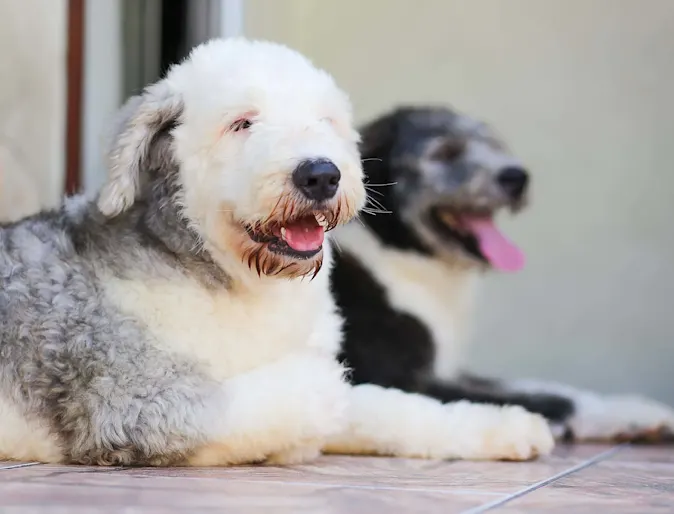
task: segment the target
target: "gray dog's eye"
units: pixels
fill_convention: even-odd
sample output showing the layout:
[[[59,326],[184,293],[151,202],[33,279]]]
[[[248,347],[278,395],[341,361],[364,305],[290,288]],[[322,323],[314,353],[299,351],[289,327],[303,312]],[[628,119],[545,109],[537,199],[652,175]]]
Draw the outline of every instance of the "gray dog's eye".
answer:
[[[465,141],[454,139],[448,139],[444,141],[433,150],[430,156],[433,159],[446,162],[454,160],[460,157],[464,150],[465,146]]]

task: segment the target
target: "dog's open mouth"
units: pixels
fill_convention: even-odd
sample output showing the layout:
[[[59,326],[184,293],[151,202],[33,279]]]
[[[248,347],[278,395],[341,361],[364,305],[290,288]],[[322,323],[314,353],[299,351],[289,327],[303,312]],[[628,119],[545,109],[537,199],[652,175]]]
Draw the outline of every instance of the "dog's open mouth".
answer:
[[[430,211],[430,217],[432,225],[436,232],[443,237],[459,243],[468,254],[480,260],[488,262],[493,268],[502,271],[518,271],[523,268],[525,261],[524,253],[497,228],[493,219],[493,213],[487,212],[476,212],[462,211],[445,207],[433,207]]]
[[[251,239],[258,243],[266,244],[268,249],[275,253],[299,259],[310,259],[319,253],[322,249],[326,230],[331,228],[325,215],[321,213],[312,213],[280,223],[273,223],[266,226],[264,230],[254,226],[247,226],[246,229]]]

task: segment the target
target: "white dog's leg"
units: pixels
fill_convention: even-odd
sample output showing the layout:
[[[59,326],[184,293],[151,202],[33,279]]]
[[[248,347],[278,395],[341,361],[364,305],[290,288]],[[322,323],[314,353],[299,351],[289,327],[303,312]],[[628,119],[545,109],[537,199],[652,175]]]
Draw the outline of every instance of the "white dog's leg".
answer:
[[[553,447],[553,437],[547,424],[543,417],[530,413],[519,407],[500,407],[492,405],[459,402],[445,405],[427,397],[368,384],[353,387],[351,393],[347,429],[331,439],[324,449],[325,453],[359,454],[375,454],[414,458],[486,460],[525,460],[549,453]]]
[[[342,368],[332,356],[304,355],[290,357],[228,380],[224,385],[224,399],[222,407],[210,414],[212,421],[210,442],[199,448],[189,460],[188,464],[194,466],[208,466],[264,462],[279,464],[297,463],[315,458],[328,437],[343,429],[345,423],[350,385],[344,381]]]
[[[635,395],[604,395],[558,383],[534,380],[517,380],[502,384],[510,390],[520,392],[558,394],[568,398],[574,403],[574,414],[566,421],[564,427],[553,427],[556,435],[560,435],[569,428],[574,440],[581,442],[649,439],[658,440],[674,435],[674,409],[659,402]]]

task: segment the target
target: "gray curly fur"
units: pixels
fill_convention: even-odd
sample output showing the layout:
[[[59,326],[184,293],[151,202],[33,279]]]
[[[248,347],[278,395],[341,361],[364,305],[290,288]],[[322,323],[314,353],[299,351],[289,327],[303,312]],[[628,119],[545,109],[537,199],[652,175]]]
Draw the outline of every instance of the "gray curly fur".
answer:
[[[0,386],[2,394],[18,405],[25,415],[41,421],[57,436],[66,462],[90,464],[178,464],[188,456],[191,449],[203,441],[206,428],[198,424],[199,412],[214,400],[219,391],[197,364],[166,353],[151,345],[145,328],[106,302],[99,286],[103,273],[121,278],[152,277],[164,273],[182,273],[210,288],[228,288],[228,278],[200,248],[198,236],[189,228],[174,201],[180,189],[170,150],[170,129],[177,121],[171,118],[158,129],[142,166],[144,177],[138,200],[125,213],[110,219],[103,216],[94,204],[79,196],[66,201],[61,209],[42,213],[15,223],[0,226]],[[136,97],[127,104],[115,129],[120,132],[139,101]]]

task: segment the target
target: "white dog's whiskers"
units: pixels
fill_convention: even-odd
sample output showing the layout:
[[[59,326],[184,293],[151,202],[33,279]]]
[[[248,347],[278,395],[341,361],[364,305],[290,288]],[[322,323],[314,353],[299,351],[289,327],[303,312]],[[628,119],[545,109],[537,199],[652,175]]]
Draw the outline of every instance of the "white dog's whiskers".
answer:
[[[390,210],[386,209],[384,205],[379,201],[368,194],[367,198],[367,202],[365,207],[363,207],[362,212],[373,215],[380,214],[390,214],[391,212]]]
[[[376,194],[383,197],[384,195],[381,191],[377,191],[369,188],[366,186],[365,187],[368,193]]]
[[[379,200],[368,195],[367,201],[369,202],[377,208],[383,210],[387,210],[386,208]]]
[[[370,193],[376,194],[382,197],[384,196],[384,193],[374,188],[381,187],[393,186],[397,183],[393,183],[381,184],[377,184],[365,183],[364,186],[367,192]]]
[[[366,188],[371,187],[388,187],[397,185],[397,182],[383,183],[379,184],[373,183],[368,183],[370,182],[364,184],[364,185]]]
[[[389,211],[374,209],[370,209],[366,207],[362,209],[362,213],[363,212],[369,215],[386,214],[391,214],[392,212],[393,211]]]

